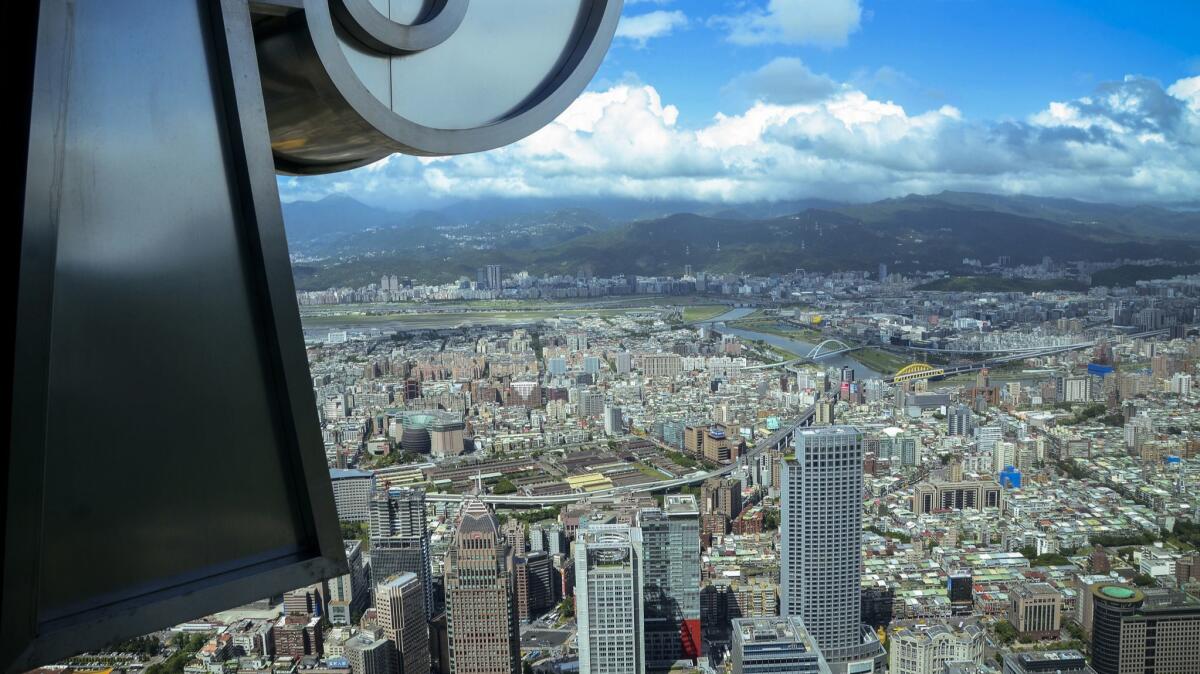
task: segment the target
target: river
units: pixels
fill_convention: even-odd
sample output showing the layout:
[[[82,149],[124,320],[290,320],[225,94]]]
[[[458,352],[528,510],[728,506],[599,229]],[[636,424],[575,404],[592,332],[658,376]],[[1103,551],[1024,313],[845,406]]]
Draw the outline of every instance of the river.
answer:
[[[760,340],[772,345],[800,355],[807,354],[815,345],[810,343],[768,333],[764,333],[723,325],[727,321],[732,321],[743,318],[754,312],[754,308],[740,307],[731,310],[714,318],[699,322],[697,324],[710,325],[723,334],[732,334],[747,340]],[[882,378],[882,374],[864,365],[853,358],[850,353],[820,359],[817,363],[822,367],[839,369],[845,366],[851,367],[855,373],[855,379],[859,381],[872,378]]]

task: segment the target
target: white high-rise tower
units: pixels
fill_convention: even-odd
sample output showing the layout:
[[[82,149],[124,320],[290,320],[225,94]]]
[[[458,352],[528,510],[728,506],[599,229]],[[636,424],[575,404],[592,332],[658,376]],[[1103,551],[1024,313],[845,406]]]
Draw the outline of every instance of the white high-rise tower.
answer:
[[[782,469],[781,555],[780,614],[802,618],[833,671],[853,673],[880,671],[885,654],[872,631],[861,624],[861,536],[863,481],[863,435],[850,425],[796,430],[795,452],[784,457]]]

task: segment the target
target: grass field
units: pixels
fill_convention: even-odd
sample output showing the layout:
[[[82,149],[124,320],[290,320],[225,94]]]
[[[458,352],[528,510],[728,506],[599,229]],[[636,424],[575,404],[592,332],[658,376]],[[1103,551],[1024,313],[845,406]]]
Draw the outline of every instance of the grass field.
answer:
[[[724,305],[696,305],[692,306],[685,306],[683,310],[683,320],[686,322],[692,322],[708,320],[726,312],[730,309]]]
[[[885,375],[893,374],[912,361],[903,357],[875,348],[865,348],[853,352],[849,354],[856,360],[868,367]]]
[[[729,322],[729,326],[741,329],[764,333],[811,343],[818,343],[824,338],[819,331],[815,330],[780,325],[778,321],[772,318],[752,316],[746,318]]]

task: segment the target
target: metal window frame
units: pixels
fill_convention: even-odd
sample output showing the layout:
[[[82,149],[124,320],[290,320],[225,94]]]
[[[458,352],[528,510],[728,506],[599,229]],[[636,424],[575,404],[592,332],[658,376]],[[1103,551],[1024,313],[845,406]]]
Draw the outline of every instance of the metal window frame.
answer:
[[[8,296],[14,317],[7,484],[0,641],[0,663],[6,672],[19,672],[84,651],[347,572],[345,556],[316,416],[286,241],[247,0],[195,0],[210,19],[205,36],[210,46],[232,182],[238,199],[243,254],[251,274],[251,292],[278,405],[279,427],[289,433],[282,451],[292,488],[309,510],[302,513],[305,539],[297,549],[281,550],[277,554],[237,560],[198,577],[165,579],[140,594],[129,590],[110,603],[51,618],[40,613],[38,603],[39,563],[43,533],[43,482],[46,477],[45,440],[51,317],[57,238],[57,213],[46,196],[56,188],[54,168],[36,160],[53,152],[60,139],[55,128],[67,95],[66,51],[73,13],[67,0],[44,0],[32,4],[31,16],[10,26],[25,37],[36,33],[35,54],[15,76],[27,78],[19,90],[30,90],[27,136],[18,135],[25,181],[17,181],[22,211],[11,256],[19,258],[16,291]]]

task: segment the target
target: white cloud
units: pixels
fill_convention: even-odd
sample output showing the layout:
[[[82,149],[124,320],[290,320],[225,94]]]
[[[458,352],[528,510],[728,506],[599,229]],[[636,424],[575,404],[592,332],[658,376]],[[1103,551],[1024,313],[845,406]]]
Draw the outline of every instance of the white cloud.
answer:
[[[1200,192],[1200,115],[1197,78],[1182,80],[1165,89],[1153,80],[1132,77],[1100,85],[1092,96],[1050,103],[1024,120],[999,121],[972,120],[950,105],[918,113],[840,83],[825,97],[789,102],[756,101],[734,115],[719,115],[697,128],[680,127],[678,108],[663,101],[654,86],[627,83],[584,94],[554,122],[517,144],[486,153],[433,160],[396,156],[350,173],[310,178],[280,178],[284,199],[313,198],[338,191],[369,201],[410,209],[435,200],[491,196],[622,197],[739,202],[820,196],[841,199],[871,199],[952,189],[1027,193],[1109,201],[1146,202],[1191,200]]]
[[[827,76],[814,73],[800,59],[791,57],[777,57],[757,70],[736,76],[724,89],[722,93],[740,95],[751,100],[786,104],[805,102],[822,99],[832,94],[839,89],[839,84]]]
[[[1200,112],[1200,76],[1197,76],[1189,78],[1181,79],[1168,88],[1167,92],[1174,97],[1187,102],[1189,106],[1193,111]]]
[[[849,35],[859,28],[862,12],[859,0],[768,0],[766,6],[758,6],[738,15],[714,17],[713,23],[728,30],[727,38],[735,44],[748,45],[780,43],[785,44],[807,44],[825,46],[840,46],[846,44]]]
[[[688,21],[684,12],[677,10],[670,11],[662,10],[658,10],[635,16],[622,16],[616,31],[616,37],[630,40],[643,47],[648,40],[669,35],[676,29],[686,26]]]

